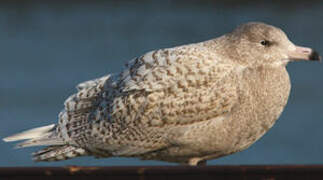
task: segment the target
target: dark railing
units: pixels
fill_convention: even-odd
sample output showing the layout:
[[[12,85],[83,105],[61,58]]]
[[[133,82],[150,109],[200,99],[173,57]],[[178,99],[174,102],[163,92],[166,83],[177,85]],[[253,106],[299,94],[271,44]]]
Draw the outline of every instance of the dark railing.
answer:
[[[240,166],[202,166],[198,167],[182,166],[147,166],[115,167],[81,167],[77,166],[57,167],[4,167],[0,168],[0,179],[10,179],[10,180],[31,178],[32,180],[43,179],[41,180],[52,179],[75,179],[79,180],[84,179],[90,179],[95,180],[99,179],[116,180],[174,180],[192,180],[190,179],[198,180],[231,179],[244,179],[248,180],[253,179],[271,180],[288,179],[323,179],[323,165],[272,165],[260,166],[255,165],[253,166],[244,165]]]

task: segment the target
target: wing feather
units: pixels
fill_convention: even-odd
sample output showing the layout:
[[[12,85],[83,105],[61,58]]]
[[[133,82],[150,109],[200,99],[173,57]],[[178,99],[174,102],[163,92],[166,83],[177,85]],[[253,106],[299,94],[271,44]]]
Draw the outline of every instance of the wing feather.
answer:
[[[148,123],[153,126],[162,126],[168,124],[187,124],[208,119],[229,112],[236,103],[238,99],[237,88],[237,77],[235,73],[235,67],[231,64],[218,60],[217,56],[204,47],[199,44],[191,45],[154,51],[148,53],[140,57],[135,59],[130,63],[129,68],[122,73],[118,86],[121,92],[128,92],[124,99],[129,104],[141,102],[140,107],[141,111],[135,111],[141,122]],[[121,109],[116,109],[114,113],[118,113]],[[144,99],[144,101],[138,101],[138,99]],[[135,107],[139,104],[133,104]]]
[[[121,74],[116,88],[119,88],[120,96],[110,103],[112,116],[118,126],[129,127],[122,131],[117,132],[116,138],[123,142],[122,144],[111,144],[109,148],[114,148],[113,154],[121,156],[130,156],[147,153],[163,149],[171,145],[165,137],[167,136],[167,131],[173,127],[186,126],[205,121],[218,117],[222,117],[231,112],[232,108],[237,104],[238,100],[237,86],[238,82],[233,66],[228,63],[218,61],[217,56],[203,47],[191,47],[184,46],[175,48],[153,51],[133,60],[125,71]],[[134,137],[133,134],[136,134],[135,139],[127,140],[130,137]]]

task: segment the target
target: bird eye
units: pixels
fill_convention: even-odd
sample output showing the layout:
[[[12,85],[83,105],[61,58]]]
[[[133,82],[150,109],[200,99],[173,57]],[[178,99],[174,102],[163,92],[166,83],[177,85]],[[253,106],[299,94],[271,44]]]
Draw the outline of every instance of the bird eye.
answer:
[[[261,43],[261,45],[265,46],[269,46],[270,44],[271,43],[267,40],[263,40],[259,43]]]

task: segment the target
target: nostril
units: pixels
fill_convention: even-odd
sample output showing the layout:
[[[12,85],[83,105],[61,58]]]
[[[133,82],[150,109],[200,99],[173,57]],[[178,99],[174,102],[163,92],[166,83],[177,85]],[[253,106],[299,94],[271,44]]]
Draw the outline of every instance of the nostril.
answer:
[[[303,53],[308,53],[308,54],[312,51],[307,50],[303,50]]]
[[[312,53],[312,49],[310,48],[298,46],[296,46],[296,50],[298,53],[307,54],[311,54]]]

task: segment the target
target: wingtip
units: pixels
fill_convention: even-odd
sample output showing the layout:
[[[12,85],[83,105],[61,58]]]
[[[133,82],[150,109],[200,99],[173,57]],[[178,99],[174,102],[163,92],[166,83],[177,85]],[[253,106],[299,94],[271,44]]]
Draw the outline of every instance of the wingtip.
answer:
[[[38,137],[44,133],[48,132],[51,129],[55,127],[55,124],[51,124],[49,125],[40,127],[24,131],[20,133],[15,134],[11,136],[6,137],[2,139],[5,142],[9,142],[22,140],[35,138]]]
[[[15,135],[9,136],[2,139],[4,142],[8,142],[17,141],[18,139],[16,137],[16,133]]]
[[[12,136],[10,136],[8,137],[3,138],[1,139],[5,142],[10,142],[17,141],[17,140],[12,138]],[[23,147],[19,144],[15,145],[13,148],[15,149],[19,149]]]
[[[6,137],[2,139],[4,142],[8,142],[13,141],[9,138],[11,137]]]

